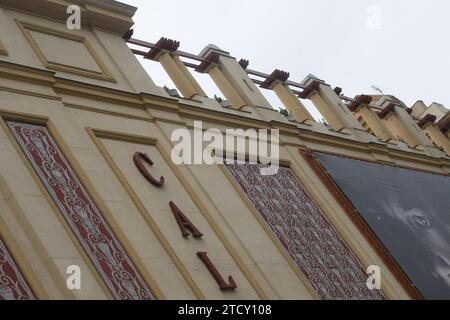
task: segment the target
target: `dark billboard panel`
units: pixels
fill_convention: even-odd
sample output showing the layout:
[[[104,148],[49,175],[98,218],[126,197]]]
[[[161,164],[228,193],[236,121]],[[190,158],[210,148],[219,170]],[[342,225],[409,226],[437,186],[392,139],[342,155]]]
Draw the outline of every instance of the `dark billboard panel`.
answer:
[[[385,165],[321,153],[315,153],[320,162],[343,192],[421,293],[427,299],[450,299],[450,177],[446,176]]]

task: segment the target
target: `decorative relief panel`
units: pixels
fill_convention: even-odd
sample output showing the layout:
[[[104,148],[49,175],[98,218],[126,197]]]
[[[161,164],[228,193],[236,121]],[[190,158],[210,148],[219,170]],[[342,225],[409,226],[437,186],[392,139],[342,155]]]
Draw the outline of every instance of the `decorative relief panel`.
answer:
[[[0,238],[0,300],[34,300],[35,298],[30,288],[24,279],[19,269],[13,260],[6,247]]]
[[[66,33],[46,28],[17,21],[18,24],[29,43],[45,67],[58,71],[62,71],[109,81],[115,81],[110,73],[88,40],[72,33]]]
[[[46,127],[42,126],[8,121],[7,123],[15,138],[55,203],[64,219],[67,223],[114,298],[125,300],[140,300],[153,299],[153,295],[93,201],[81,183],[50,134]]]
[[[258,211],[273,233],[280,241],[322,299],[383,299],[379,291],[371,291],[366,286],[367,275],[365,271],[317,206],[311,199],[302,185],[289,168],[280,168],[279,174],[270,176],[260,176],[261,165],[227,165],[228,169],[238,184]]]

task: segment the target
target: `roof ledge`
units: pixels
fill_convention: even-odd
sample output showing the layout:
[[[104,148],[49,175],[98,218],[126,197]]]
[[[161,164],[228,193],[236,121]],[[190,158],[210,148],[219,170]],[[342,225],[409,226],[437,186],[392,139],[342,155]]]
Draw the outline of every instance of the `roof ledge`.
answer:
[[[22,0],[0,0],[0,6],[9,8],[13,10],[19,10],[23,12],[27,12],[58,20],[65,23],[68,17],[67,8],[70,4],[81,6],[81,15],[83,27],[93,27],[114,32],[122,35],[129,30],[134,23],[132,19],[137,9],[137,8],[112,0]]]

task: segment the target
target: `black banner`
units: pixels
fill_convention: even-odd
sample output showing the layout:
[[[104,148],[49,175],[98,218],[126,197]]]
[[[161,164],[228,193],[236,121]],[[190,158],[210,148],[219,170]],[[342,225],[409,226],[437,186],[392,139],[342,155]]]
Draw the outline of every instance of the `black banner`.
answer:
[[[315,153],[321,163],[336,183],[408,276],[411,281],[426,299],[450,299],[450,177],[446,176],[346,158],[322,153]]]

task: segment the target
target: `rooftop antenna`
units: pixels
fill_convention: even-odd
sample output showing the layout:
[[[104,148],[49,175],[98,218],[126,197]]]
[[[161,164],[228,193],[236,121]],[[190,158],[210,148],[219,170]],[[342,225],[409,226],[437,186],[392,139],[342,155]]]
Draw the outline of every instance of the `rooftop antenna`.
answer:
[[[380,93],[384,96],[384,94],[382,90],[378,87],[374,85],[372,85],[371,88]]]

